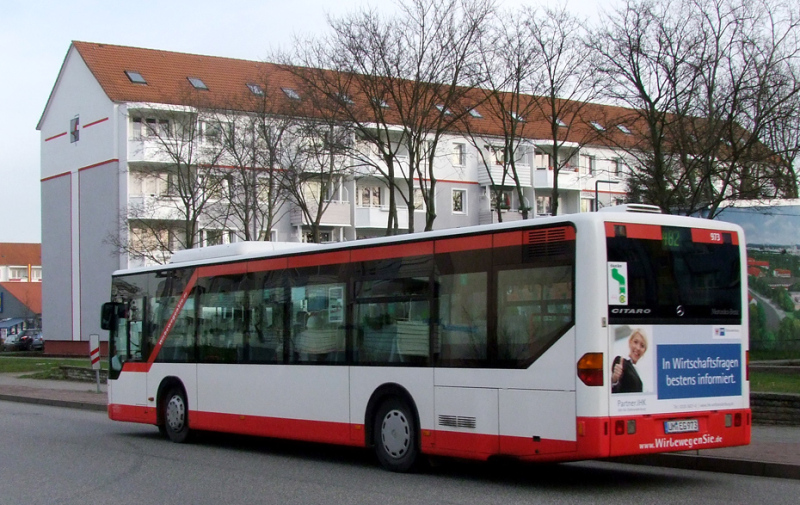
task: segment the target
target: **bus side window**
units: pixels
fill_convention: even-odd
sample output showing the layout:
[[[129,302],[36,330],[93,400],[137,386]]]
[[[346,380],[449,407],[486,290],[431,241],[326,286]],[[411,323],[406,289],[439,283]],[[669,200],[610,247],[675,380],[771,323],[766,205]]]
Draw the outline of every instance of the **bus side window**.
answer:
[[[497,327],[498,361],[524,367],[537,357],[567,329],[573,324],[573,309],[572,266],[554,266],[553,267],[531,268],[499,271],[497,277]]]
[[[439,276],[439,364],[445,366],[455,366],[476,365],[487,359],[487,272],[482,272]]]

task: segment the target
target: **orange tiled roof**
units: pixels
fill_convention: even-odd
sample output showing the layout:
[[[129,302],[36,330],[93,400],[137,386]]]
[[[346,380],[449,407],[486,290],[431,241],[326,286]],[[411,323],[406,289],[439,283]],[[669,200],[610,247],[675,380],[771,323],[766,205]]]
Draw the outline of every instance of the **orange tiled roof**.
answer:
[[[42,283],[38,282],[2,282],[0,286],[31,310],[35,314],[42,314]]]
[[[175,105],[197,105],[196,100],[202,100],[204,106],[229,108],[236,98],[249,95],[247,83],[258,83],[267,86],[269,95],[290,102],[279,89],[283,87],[293,88],[303,95],[304,91],[297,77],[290,71],[278,64],[113,45],[74,41],[74,46],[109,98],[115,102],[145,102]],[[644,131],[636,126],[631,109],[589,103],[584,107],[579,124],[572,125],[565,140],[583,142],[588,138],[593,138],[592,144],[607,144],[630,145],[636,141],[633,135],[627,135],[611,125],[624,124],[631,132]],[[550,139],[549,118],[542,116],[537,118],[527,116],[521,136],[533,139]],[[477,133],[502,136],[502,123],[484,112],[482,119],[469,119]],[[188,81],[188,77],[198,77],[208,86],[208,91],[196,91]],[[139,72],[148,84],[133,84],[126,74],[125,70]],[[595,121],[607,128],[601,139],[589,121]],[[485,90],[475,90],[470,95],[477,102],[484,96]],[[354,100],[370,98],[353,96]]]
[[[41,266],[41,244],[35,243],[0,243],[0,265],[7,266],[25,266],[30,265],[37,266]]]

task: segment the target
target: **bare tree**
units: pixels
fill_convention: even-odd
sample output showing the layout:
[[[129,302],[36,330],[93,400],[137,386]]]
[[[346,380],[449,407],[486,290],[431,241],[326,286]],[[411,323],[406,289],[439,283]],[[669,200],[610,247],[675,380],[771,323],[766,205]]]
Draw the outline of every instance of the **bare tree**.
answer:
[[[550,145],[548,150],[554,175],[551,199],[552,214],[557,214],[559,203],[559,174],[572,160],[581,147],[598,137],[600,125],[586,129],[587,121],[583,116],[590,103],[596,97],[597,81],[591,65],[591,54],[585,50],[584,39],[585,23],[570,13],[565,4],[556,8],[547,7],[541,10],[527,9],[526,22],[535,46],[537,58],[534,64],[538,71],[533,74],[532,92],[537,97],[532,101],[541,115],[547,119]],[[561,154],[569,139],[574,154],[562,158]]]
[[[342,188],[342,180],[353,173],[347,154],[352,146],[353,129],[338,121],[331,121],[306,119],[292,131],[292,145],[284,151],[281,164],[284,168],[283,189],[302,215],[303,221],[310,229],[305,241],[317,243],[321,242],[321,233],[320,226],[325,213]]]
[[[283,214],[283,209],[287,199],[282,180],[284,173],[281,163],[286,151],[292,143],[291,132],[298,122],[291,99],[287,100],[283,92],[269,85],[266,74],[260,81],[248,83],[248,90],[244,95],[232,98],[228,107],[217,111],[218,124],[221,132],[220,141],[224,151],[224,164],[230,168],[231,188],[228,204],[228,215],[234,222],[242,240],[270,240],[270,231]]]
[[[121,253],[153,263],[165,263],[175,250],[194,248],[200,243],[203,220],[214,221],[214,213],[210,212],[214,203],[226,198],[225,192],[229,185],[228,175],[219,169],[218,162],[223,152],[219,140],[220,132],[216,121],[204,108],[183,106],[170,106],[163,108],[130,111],[134,137],[140,140],[146,159],[156,160],[148,163],[129,162],[129,179],[132,186],[126,212],[121,217],[121,230],[127,230],[127,235],[108,236],[107,240]]]
[[[624,120],[634,127],[638,141],[626,144],[627,152],[637,159],[638,165],[629,178],[629,198],[656,204],[668,212],[701,213],[714,218],[724,200],[763,198],[796,194],[796,185],[786,188],[782,171],[777,169],[775,154],[766,149],[767,131],[779,110],[797,94],[796,84],[781,86],[798,54],[796,8],[763,0],[748,2],[741,0],[683,0],[645,1],[631,0],[604,20],[604,28],[593,35],[590,46],[600,57],[595,71],[604,79],[606,97],[631,107],[631,114]]]
[[[321,42],[305,42],[291,61],[300,65],[294,70],[311,92],[333,98],[340,117],[353,124],[359,140],[369,148],[353,152],[363,166],[368,166],[385,178],[390,190],[390,216],[387,233],[397,233],[396,196],[402,197],[408,209],[410,233],[414,231],[415,191],[418,185],[426,207],[426,230],[432,229],[436,214],[436,173],[434,169],[439,141],[468,112],[464,105],[469,90],[477,84],[480,74],[477,70],[477,42],[493,9],[490,0],[408,0],[399,4],[399,15],[390,19],[382,19],[373,11],[363,11],[338,19],[329,19],[335,35]],[[369,153],[378,154],[378,160],[370,159]]]

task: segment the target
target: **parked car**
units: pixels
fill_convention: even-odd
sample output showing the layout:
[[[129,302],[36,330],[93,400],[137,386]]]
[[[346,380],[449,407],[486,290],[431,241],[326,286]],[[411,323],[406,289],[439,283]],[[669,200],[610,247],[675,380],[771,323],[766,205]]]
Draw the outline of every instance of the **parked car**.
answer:
[[[45,340],[41,331],[34,335],[30,345],[30,350],[35,351],[42,351],[44,347]]]
[[[17,335],[18,339],[17,348],[19,350],[31,350],[31,347],[36,337],[41,335],[41,330],[35,329],[26,329]]]
[[[8,334],[5,338],[3,345],[3,349],[7,351],[18,350],[19,348],[19,334]]]

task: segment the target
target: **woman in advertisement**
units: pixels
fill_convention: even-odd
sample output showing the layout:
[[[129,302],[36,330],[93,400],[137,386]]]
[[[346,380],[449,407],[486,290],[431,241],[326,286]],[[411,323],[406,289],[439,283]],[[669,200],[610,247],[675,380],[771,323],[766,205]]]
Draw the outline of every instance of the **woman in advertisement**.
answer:
[[[647,350],[648,343],[647,338],[641,329],[634,329],[628,339],[629,357],[623,359],[620,355],[614,359],[612,367],[612,393],[639,393],[643,391],[643,384],[635,366]]]

